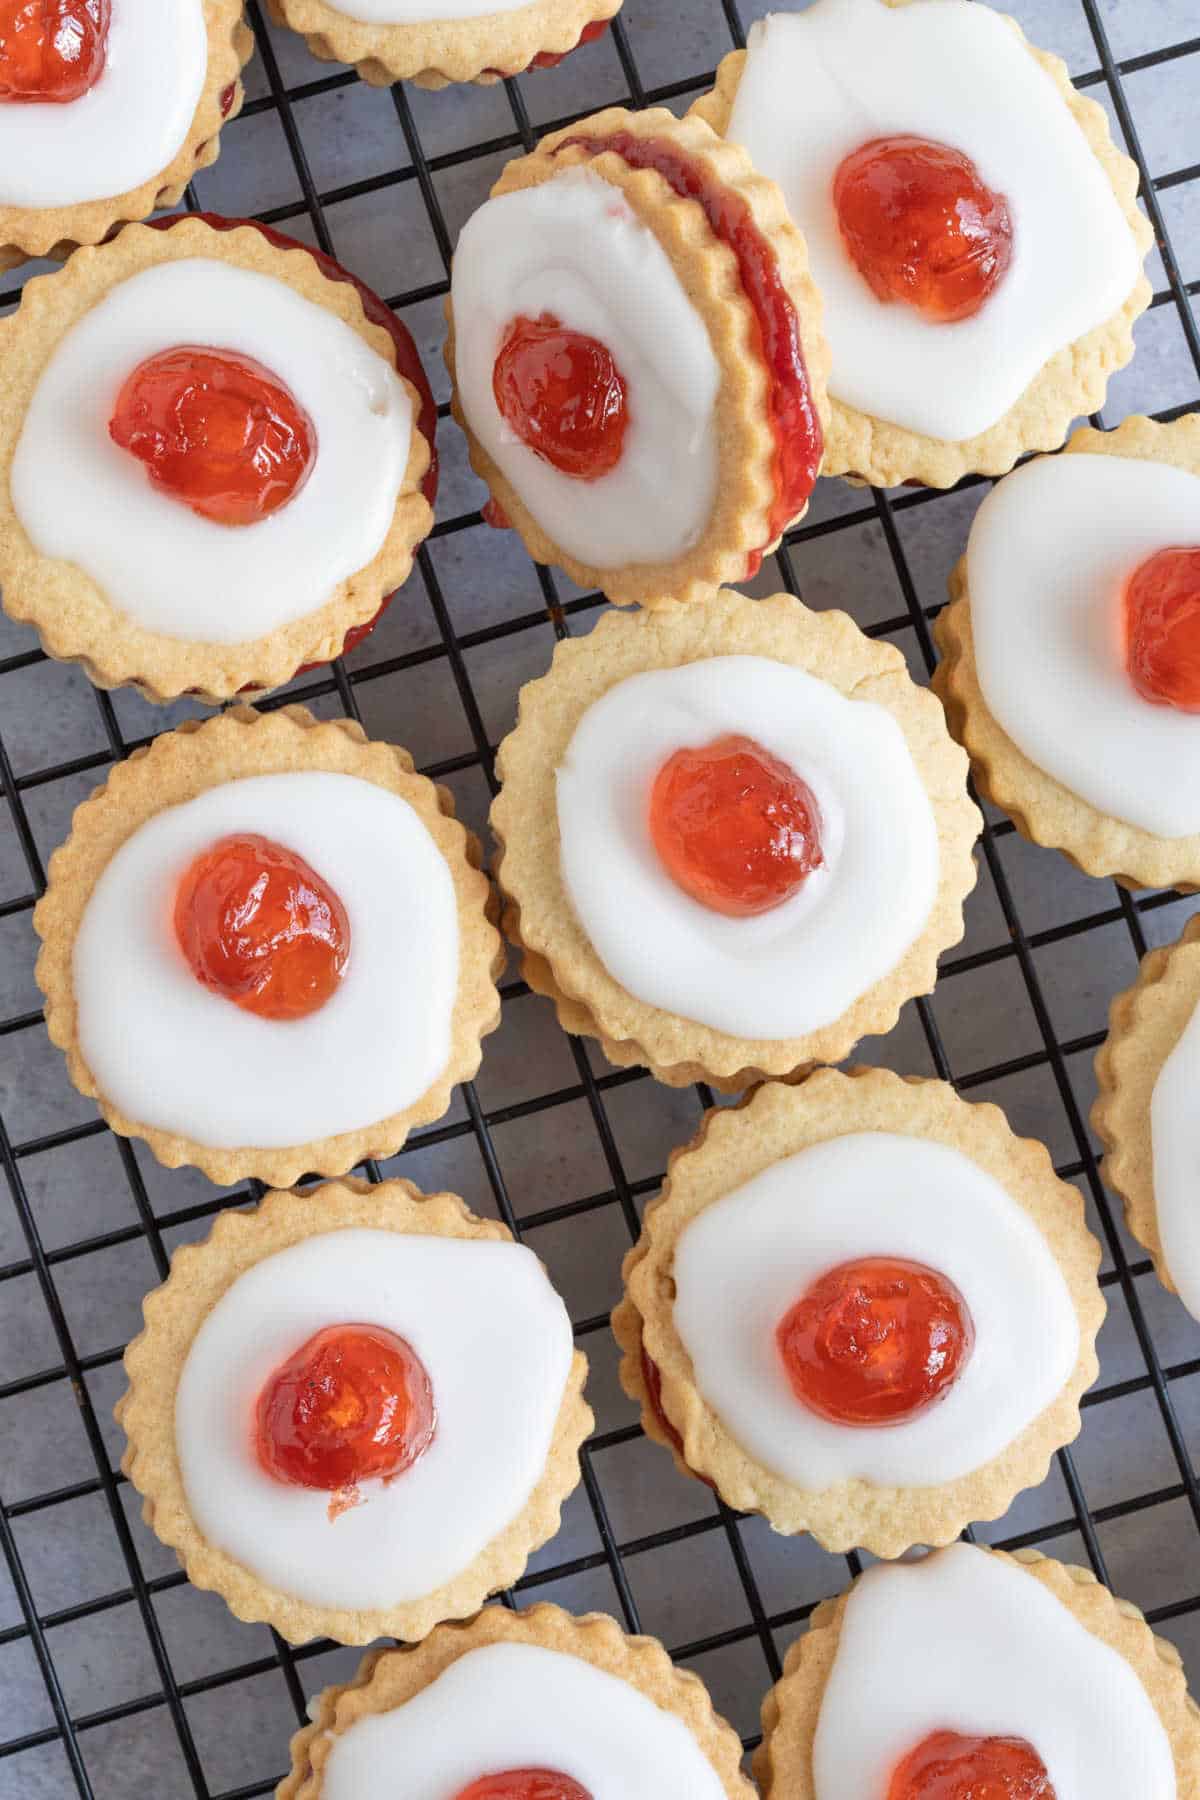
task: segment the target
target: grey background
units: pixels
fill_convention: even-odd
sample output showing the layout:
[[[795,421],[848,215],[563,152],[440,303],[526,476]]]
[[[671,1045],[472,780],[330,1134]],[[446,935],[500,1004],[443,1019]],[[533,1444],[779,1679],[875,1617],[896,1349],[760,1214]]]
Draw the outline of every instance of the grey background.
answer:
[[[316,1645],[291,1655],[266,1629],[238,1624],[218,1599],[192,1590],[140,1521],[136,1499],[116,1471],[120,1350],[175,1245],[204,1235],[226,1196],[189,1171],[169,1173],[109,1134],[71,1087],[39,1021],[30,908],[48,855],[114,755],[201,707],[152,708],[130,693],[99,697],[79,671],[43,660],[30,633],[0,622],[0,1163],[0,1800],[88,1793],[153,1800],[269,1792],[306,1694],[355,1667],[359,1653]],[[638,1209],[700,1117],[703,1097],[609,1070],[591,1046],[573,1045],[510,975],[502,1029],[489,1040],[476,1088],[382,1171],[457,1190],[478,1210],[514,1217],[564,1294],[591,1362],[597,1433],[558,1538],[537,1555],[515,1598],[602,1608],[663,1637],[748,1738],[779,1657],[817,1599],[845,1585],[848,1561],[727,1514],[642,1437],[618,1388],[606,1321]],[[1028,1542],[1093,1566],[1180,1646],[1200,1678],[1200,1550],[1194,1458],[1200,1438],[1200,1333],[1105,1207],[1086,1115],[1109,998],[1132,979],[1142,947],[1173,940],[1195,904],[1170,895],[1123,896],[1000,826],[988,840],[963,944],[946,958],[936,996],[859,1054],[910,1073],[950,1073],[973,1099],[999,1102],[1018,1130],[1041,1137],[1082,1192],[1106,1247],[1102,1374],[1077,1445],[981,1539]],[[761,5],[719,0],[627,0],[621,33],[507,87],[392,96],[312,61],[300,40],[272,30],[247,77],[252,106],[227,132],[221,161],[195,181],[194,201],[227,214],[262,214],[308,242],[321,242],[401,308],[445,402],[440,346],[447,249],[505,160],[548,123],[647,92],[682,111]],[[403,744],[453,788],[462,816],[484,829],[491,751],[512,722],[519,683],[544,671],[558,630],[587,630],[600,603],[529,563],[514,536],[487,531],[458,432],[444,422],[439,527],[402,597],[344,673],[302,685],[319,713],[356,710],[370,732]],[[1137,141],[1173,258],[1151,255],[1156,304],[1137,326],[1137,359],[1112,382],[1103,421],[1200,405],[1200,145],[1200,7],[1195,0],[1015,0],[1010,9]],[[822,481],[805,525],[753,588],[793,587],[814,607],[840,606],[902,647],[918,680],[927,677],[927,627],[984,485],[947,495],[875,495]],[[20,282],[0,277],[0,311],[11,308]]]

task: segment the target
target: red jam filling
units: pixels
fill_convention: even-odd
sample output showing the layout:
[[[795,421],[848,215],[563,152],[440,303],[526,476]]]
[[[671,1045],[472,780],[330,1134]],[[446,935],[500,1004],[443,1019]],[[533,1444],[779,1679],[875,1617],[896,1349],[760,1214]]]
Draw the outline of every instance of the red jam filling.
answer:
[[[1165,704],[1187,712],[1200,712],[1200,546],[1161,549],[1136,568],[1125,589],[1126,667],[1135,688],[1142,697],[1155,704]]]
[[[239,353],[185,345],[151,356],[130,373],[120,391],[108,426],[113,442],[145,464],[151,482],[204,518],[229,526],[251,525],[276,513],[294,497],[309,477],[316,453],[316,428],[289,389],[260,363]]]
[[[771,910],[793,896],[822,861],[819,812],[812,791],[789,766],[749,737],[730,735],[699,748],[678,750],[662,765],[654,781],[650,802],[650,832],[657,853],[670,878],[689,896],[710,909],[729,916],[747,917]]]
[[[590,1792],[572,1778],[558,1771],[540,1768],[523,1768],[508,1770],[482,1777],[460,1790],[454,1800],[592,1800]]]
[[[1031,1744],[1017,1737],[968,1737],[948,1730],[931,1733],[897,1765],[888,1787],[886,1800],[1057,1800],[1045,1766]]]
[[[609,20],[592,22],[585,27],[576,43],[570,50],[563,52],[541,52],[534,56],[528,66],[532,69],[550,69],[558,66],[576,49],[599,38],[608,30]],[[506,77],[524,72],[520,71],[508,72],[491,68],[487,73]]]
[[[963,1295],[943,1276],[920,1264],[896,1258],[866,1257],[839,1265],[818,1279],[782,1318],[775,1335],[787,1377],[798,1399],[811,1411],[842,1425],[883,1426],[910,1420],[946,1394],[971,1351],[975,1332]]]
[[[986,186],[971,158],[947,145],[912,136],[899,135],[871,140],[842,160],[834,178],[833,197],[842,237],[850,258],[881,302],[904,302],[935,323],[964,320],[979,311],[1007,272],[1013,252],[1013,227],[1007,198]]]
[[[807,503],[818,474],[824,450],[823,433],[809,385],[797,312],[785,286],[772,245],[756,224],[747,199],[712,176],[701,162],[665,139],[642,138],[624,130],[605,137],[569,137],[558,145],[556,153],[580,145],[593,157],[611,150],[631,167],[656,169],[676,194],[699,203],[715,236],[732,250],[737,260],[740,282],[756,319],[760,353],[769,375],[768,412],[776,445],[774,502],[769,512],[767,544],[773,543]],[[761,551],[750,556],[747,578],[754,576],[761,563]]]
[[[175,895],[174,924],[177,941],[196,978],[216,993],[260,1017],[284,1021],[307,1017],[326,1003],[335,992],[348,964],[351,940],[349,919],[337,893],[297,854],[255,833],[225,837],[197,856],[184,873]]]
[[[628,419],[626,385],[610,351],[597,339],[564,327],[554,315],[543,312],[537,320],[521,314],[509,322],[493,372],[493,391],[498,411],[520,441],[562,473],[587,482],[610,473],[620,460]]]
[[[68,104],[85,96],[102,76],[106,60],[112,0],[0,0],[0,102]]]
[[[343,1505],[355,1503],[357,1483],[372,1478],[392,1479],[411,1467],[431,1444],[437,1423],[430,1377],[419,1357],[405,1340],[384,1327],[346,1323],[318,1331],[268,1378],[256,1404],[255,1446],[262,1468],[280,1482],[340,1494]]]
[[[227,218],[204,212],[196,214],[178,214],[148,222],[156,229],[170,229],[182,219],[195,216],[214,229],[222,231],[245,228],[256,230],[278,249],[303,251],[312,257],[327,279],[347,283],[357,290],[367,319],[387,332],[392,343],[396,370],[413,385],[419,397],[418,426],[430,448],[430,463],[420,488],[431,508],[435,505],[438,485],[438,462],[436,446],[437,407],[411,333],[379,296],[327,254],[257,221]],[[346,656],[371,634],[394,596],[387,596],[375,617],[348,631],[339,654]],[[296,673],[304,675],[321,665],[305,664]]]
[[[659,1426],[681,1459],[685,1461],[683,1440],[665,1411],[662,1399],[662,1378],[660,1368],[647,1353],[643,1344],[640,1350],[640,1361],[643,1380],[649,1405]],[[711,1488],[713,1484],[707,1476],[698,1476]]]

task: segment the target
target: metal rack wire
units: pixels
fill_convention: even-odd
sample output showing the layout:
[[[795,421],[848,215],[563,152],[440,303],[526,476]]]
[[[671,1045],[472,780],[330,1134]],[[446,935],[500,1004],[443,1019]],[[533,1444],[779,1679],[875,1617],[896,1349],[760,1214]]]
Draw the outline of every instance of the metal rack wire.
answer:
[[[107,1130],[98,1120],[20,1139],[0,1115],[0,1159],[26,1253],[0,1268],[0,1311],[7,1282],[32,1276],[40,1289],[58,1350],[52,1366],[0,1383],[0,1409],[12,1401],[68,1383],[95,1469],[88,1477],[18,1498],[0,1491],[0,1541],[21,1619],[0,1631],[0,1649],[23,1643],[35,1657],[53,1722],[32,1730],[11,1714],[0,1747],[0,1794],[22,1755],[49,1744],[61,1746],[64,1792],[104,1793],[89,1765],[89,1732],[139,1714],[165,1711],[178,1744],[178,1787],[159,1780],[147,1793],[241,1800],[270,1792],[284,1765],[285,1743],[263,1744],[261,1778],[219,1791],[210,1780],[188,1709],[191,1701],[273,1670],[281,1673],[300,1721],[310,1686],[304,1665],[331,1647],[320,1643],[292,1649],[275,1637],[268,1653],[187,1681],[177,1676],[155,1605],[185,1581],[181,1572],[145,1575],[88,1378],[119,1363],[123,1346],[81,1354],[58,1285],[73,1262],[142,1239],[161,1278],[168,1268],[167,1234],[253,1196],[247,1191],[156,1211],[133,1149],[115,1140],[137,1223],[47,1249],[29,1192],[28,1171],[39,1157]],[[1005,820],[988,826],[981,849],[1004,923],[1000,942],[943,961],[942,982],[1005,960],[1014,968],[1041,1037],[1036,1050],[984,1067],[955,1067],[930,1002],[915,1003],[931,1067],[966,1093],[1030,1071],[1061,1103],[1074,1149],[1058,1172],[1080,1183],[1102,1227],[1110,1266],[1101,1280],[1124,1295],[1142,1366],[1125,1380],[1102,1382],[1084,1401],[1089,1409],[1135,1396],[1156,1412],[1169,1445],[1174,1479],[1104,1506],[1092,1504],[1070,1449],[1057,1458],[1070,1509],[1002,1543],[1054,1545],[1077,1535],[1098,1577],[1108,1579],[1101,1530],[1108,1521],[1178,1501],[1186,1509],[1175,1598],[1148,1612],[1158,1626],[1200,1613],[1200,1488],[1176,1400],[1180,1383],[1200,1372],[1200,1356],[1164,1364],[1136,1281],[1150,1265],[1129,1255],[1109,1201],[1073,1081],[1071,1059],[1099,1044],[1099,1031],[1066,1039],[1056,1033],[1038,952],[1107,927],[1122,926],[1140,957],[1148,915],[1179,898],[1091,884],[1092,910],[1036,931],[1024,925],[998,844],[1013,828]],[[649,1078],[638,1071],[598,1072],[584,1046],[573,1041],[574,1082],[489,1111],[473,1086],[464,1090],[465,1114],[418,1136],[421,1148],[473,1139],[499,1216],[536,1247],[539,1228],[613,1208],[631,1240],[639,1229],[639,1201],[656,1190],[662,1176],[630,1179],[610,1101],[615,1090]],[[627,1628],[642,1626],[631,1569],[669,1546],[717,1533],[724,1539],[741,1585],[737,1618],[722,1629],[670,1648],[681,1660],[746,1643],[760,1650],[753,1701],[780,1671],[779,1645],[838,1581],[836,1568],[799,1604],[771,1607],[748,1543],[746,1523],[718,1503],[662,1530],[621,1537],[605,1491],[604,1456],[641,1436],[635,1424],[598,1432],[582,1454],[583,1482],[599,1548],[565,1561],[544,1554],[505,1602],[520,1605],[594,1570],[606,1570]],[[338,254],[325,208],[380,189],[415,183],[445,272],[453,245],[435,178],[446,170],[531,149],[536,136],[521,81],[505,83],[512,130],[442,154],[428,155],[405,90],[391,93],[409,161],[333,191],[318,190],[298,117],[303,102],[353,84],[353,73],[313,71],[313,80],[286,86],[256,1],[249,4],[269,92],[247,103],[246,116],[274,110],[282,127],[302,199],[257,215],[285,228],[299,220],[322,249]],[[564,596],[552,571],[536,569],[542,607],[465,633],[457,631],[428,545],[404,604],[419,607],[422,584],[439,641],[399,655],[373,658],[369,644],[350,669],[340,663],[285,696],[360,718],[360,698],[389,676],[440,660],[450,673],[473,747],[426,770],[440,779],[474,769],[494,788],[493,752],[471,671],[472,652],[551,622],[557,637],[590,623],[599,595]],[[1098,0],[1077,0],[1095,51],[1095,64],[1075,85],[1107,95],[1141,175],[1141,197],[1156,233],[1165,281],[1152,306],[1176,309],[1195,379],[1162,419],[1200,407],[1200,328],[1193,305],[1200,281],[1184,282],[1163,218],[1163,192],[1200,180],[1200,163],[1151,178],[1121,78],[1200,51],[1200,35],[1117,63]],[[605,1190],[518,1217],[492,1133],[572,1102],[586,1107],[608,1172]],[[85,1496],[101,1499],[126,1575],[110,1592],[57,1610],[39,1609],[18,1540],[24,1525]],[[860,504],[792,532],[777,558],[778,585],[803,593],[805,544],[871,523],[883,534],[905,610],[868,627],[873,636],[911,633],[926,672],[936,660],[929,627],[938,606],[922,604],[904,542],[904,514],[948,503],[936,492],[864,492]],[[55,1663],[56,1632],[84,1622],[102,1643],[108,1614],[132,1604],[140,1618],[155,1679],[146,1693],[90,1711],[71,1706]],[[95,692],[106,748],[18,775],[0,734],[0,781],[27,871],[28,890],[0,900],[0,919],[28,917],[45,878],[30,811],[31,794],[44,785],[104,769],[134,748],[107,693]],[[618,19],[611,38],[632,106],[685,101],[711,84],[712,68],[689,71],[663,88],[646,85],[635,60],[631,25]],[[0,722],[6,690],[45,658],[31,649],[0,659]],[[710,9],[729,36],[714,52],[745,41],[738,0],[721,0]],[[389,298],[400,313],[447,292],[443,277]],[[42,1031],[40,1012],[0,1018],[0,1039]],[[477,511],[439,520],[434,542],[478,526]],[[585,1348],[607,1330],[606,1312],[574,1321]],[[515,980],[503,989],[505,1014],[534,1004]],[[0,297],[1,312],[20,295],[15,285]],[[225,153],[237,156],[236,127]]]

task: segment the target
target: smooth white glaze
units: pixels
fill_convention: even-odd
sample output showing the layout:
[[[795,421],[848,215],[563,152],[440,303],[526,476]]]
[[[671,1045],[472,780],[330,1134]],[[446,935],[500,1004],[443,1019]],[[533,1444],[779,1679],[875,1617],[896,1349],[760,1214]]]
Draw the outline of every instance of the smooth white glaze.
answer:
[[[988,710],[1030,760],[1100,812],[1166,839],[1200,832],[1200,717],[1146,701],[1135,689],[1125,667],[1123,599],[1127,579],[1146,558],[1162,548],[1200,543],[1200,476],[1163,464],[1098,454],[1040,458],[1007,476],[987,497],[974,520],[968,544],[967,567],[975,666]]]
[[[672,560],[699,541],[708,523],[716,490],[719,457],[714,410],[721,376],[703,319],[690,302],[665,250],[616,189],[589,168],[567,170],[542,185],[491,199],[468,221],[457,244],[452,275],[457,387],[471,429],[541,527],[570,555],[597,568]],[[493,394],[493,368],[511,319],[545,313],[607,345],[627,386],[628,421],[621,460],[609,474],[588,482],[561,473],[519,441],[501,416]]]
[[[547,1767],[575,1779],[597,1800],[724,1800],[725,1788],[686,1725],[631,1684],[576,1657],[533,1644],[500,1643],[467,1652],[410,1701],[386,1713],[363,1717],[336,1738],[322,1773],[322,1800],[376,1800],[382,1784],[401,1784],[405,1800],[449,1800],[479,1776],[522,1767]]]
[[[777,181],[807,241],[811,268],[824,300],[823,324],[832,351],[831,393],[869,415],[939,439],[964,440],[992,426],[1013,406],[1047,359],[1116,313],[1138,280],[1138,247],[1106,177],[1054,82],[998,13],[965,0],[919,0],[894,10],[877,0],[820,0],[801,13],[773,14],[750,31],[748,58],[726,135],[746,146],[758,168]],[[881,304],[853,263],[841,239],[831,190],[843,158],[873,138],[908,133],[943,143],[967,153],[988,185],[1007,195],[1014,227],[1014,257],[1001,283],[975,317],[950,324],[931,323],[906,304]]]
[[[0,205],[28,208],[51,208],[119,196],[166,171],[187,136],[206,81],[208,50],[203,0],[112,0],[107,57],[100,78],[87,94],[70,103],[0,103]]]
[[[889,1487],[929,1487],[956,1480],[996,1457],[1054,1400],[1073,1370],[1080,1346],[1078,1321],[1067,1284],[1042,1233],[999,1182],[960,1151],[942,1143],[884,1132],[862,1132],[828,1140],[783,1159],[698,1214],[684,1229],[674,1252],[674,1324],[693,1364],[696,1387],[733,1437],[755,1460],[796,1485],[818,1490],[855,1477]],[[846,1427],[809,1412],[790,1387],[775,1338],[780,1321],[820,1275],[845,1262],[878,1254],[924,1263],[949,1279],[963,1296],[975,1327],[974,1347],[942,1399],[906,1423],[883,1427]]]
[[[293,772],[235,780],[158,814],[136,830],[110,860],[89,899],[76,937],[73,971],[81,1051],[104,1097],[134,1121],[217,1147],[287,1147],[337,1135],[390,1116],[416,1101],[444,1071],[449,1057],[459,955],[456,899],[451,871],[422,821],[405,800],[366,781],[335,773]],[[300,854],[339,894],[351,923],[351,957],[334,997],[304,1020],[261,1019],[205,987],[193,974],[175,938],[172,914],[177,883],[194,857],[226,834],[257,832]]]
[[[938,884],[938,840],[933,812],[901,730],[893,716],[874,702],[849,700],[827,683],[792,666],[755,656],[728,656],[631,676],[610,689],[583,714],[556,777],[562,877],[575,912],[609,974],[643,1002],[735,1035],[769,1040],[796,1037],[833,1021],[898,962],[928,920]],[[727,918],[691,899],[667,875],[653,846],[648,821],[650,791],[660,767],[677,749],[705,745],[728,733],[751,735],[805,780],[819,805],[824,862],[791,900],[756,918]]]
[[[1193,1316],[1200,1321],[1200,1005],[1157,1075],[1151,1097],[1151,1134],[1155,1209],[1165,1264],[1183,1302]]]
[[[912,1563],[877,1564],[859,1578],[846,1605],[835,1659],[822,1699],[813,1749],[815,1800],[881,1800],[895,1765],[930,1733],[947,1729],[966,1735],[1011,1735],[1028,1740],[1042,1758],[1058,1800],[1175,1800],[1174,1763],[1168,1737],[1134,1671],[1118,1652],[1091,1634],[1066,1606],[1024,1570],[979,1548],[959,1543]]]
[[[375,24],[412,24],[436,21],[474,18],[483,15],[501,15],[525,9],[532,0],[329,0],[330,9],[357,21]]]
[[[119,285],[65,334],[37,383],[12,464],[11,491],[17,516],[38,552],[76,564],[96,582],[114,607],[148,630],[189,641],[236,643],[258,638],[324,605],[339,583],[370,564],[388,533],[408,459],[413,421],[410,399],[392,367],[345,322],[273,277],[199,256],[149,268]],[[122,384],[143,359],[186,343],[232,350],[257,359],[286,384],[316,425],[317,450],[309,478],[295,497],[272,516],[248,527],[230,527],[202,518],[151,483],[143,463],[111,441],[108,426]]]
[[[313,1236],[258,1263],[235,1281],[207,1315],[188,1352],[175,1397],[176,1444],[189,1510],[203,1535],[273,1588],[316,1605],[368,1609],[398,1604],[431,1593],[469,1565],[521,1512],[544,1470],[574,1351],[568,1314],[533,1253],[519,1245],[353,1228]],[[255,1454],[255,1405],[264,1383],[316,1332],[341,1322],[384,1326],[404,1338],[424,1363],[433,1391],[437,1425],[431,1445],[400,1477],[361,1483],[360,1502],[330,1520],[330,1493],[280,1482],[265,1472]]]

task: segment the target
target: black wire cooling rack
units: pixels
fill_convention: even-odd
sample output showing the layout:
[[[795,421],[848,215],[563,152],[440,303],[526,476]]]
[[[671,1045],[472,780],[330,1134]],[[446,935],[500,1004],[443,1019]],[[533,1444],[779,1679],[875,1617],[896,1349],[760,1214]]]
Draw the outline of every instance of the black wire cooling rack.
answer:
[[[38,1408],[62,1397],[87,1442],[89,1474],[26,1494],[8,1456],[0,1470],[0,1539],[12,1587],[12,1623],[0,1629],[0,1793],[242,1800],[269,1793],[286,1766],[286,1730],[265,1730],[231,1786],[211,1718],[230,1719],[260,1677],[281,1681],[299,1722],[309,1693],[354,1661],[321,1642],[292,1650],[279,1638],[228,1622],[224,1665],[182,1678],[161,1616],[183,1573],[143,1571],[146,1546],[96,1385],[116,1392],[123,1345],[83,1353],[62,1290],[77,1262],[141,1240],[161,1280],[172,1243],[226,1206],[254,1198],[249,1190],[177,1204],[200,1189],[152,1173],[125,1140],[113,1140],[137,1223],[46,1247],[46,1215],[31,1196],[39,1159],[107,1132],[97,1120],[23,1137],[6,1122],[19,1112],[19,1059],[44,1027],[36,1009],[0,1018],[0,1051],[14,1051],[11,1082],[0,1064],[0,1153],[22,1253],[0,1268],[0,1302],[24,1278],[39,1289],[57,1350],[49,1365],[0,1383],[0,1425],[15,1402],[35,1433]],[[965,1093],[1004,1095],[1013,1080],[1035,1087],[1064,1120],[1059,1174],[1079,1184],[1104,1242],[1107,1297],[1127,1308],[1127,1351],[1083,1402],[1117,1421],[1102,1443],[1120,1447],[1130,1404],[1165,1445],[1105,1500],[1110,1487],[1071,1450],[1061,1451],[1040,1505],[980,1534],[1009,1548],[1032,1543],[1086,1560],[1109,1581],[1108,1530],[1141,1513],[1166,1562],[1148,1618],[1200,1651],[1200,1486],[1186,1435],[1200,1431],[1200,1356],[1173,1361],[1162,1350],[1161,1291],[1117,1222],[1085,1121],[1087,1068],[1103,1029],[1064,1033],[1056,992],[1084,966],[1072,946],[1124,933],[1135,956],[1183,924],[1179,896],[1081,882],[1070,890],[1083,907],[1036,929],[1006,854],[1012,825],[993,816],[981,844],[981,873],[996,913],[992,943],[944,958],[937,998],[914,1004],[923,1062]],[[672,1622],[694,1616],[671,1599],[698,1585],[712,1590],[705,1629],[669,1647],[710,1681],[718,1702],[748,1734],[788,1638],[859,1563],[779,1540],[668,1472],[674,1515],[651,1531],[663,1507],[640,1508],[638,1482],[614,1475],[642,1435],[615,1401],[616,1421],[585,1446],[578,1526],[542,1552],[505,1603],[521,1606],[546,1595],[582,1609],[599,1597],[628,1626],[679,1639]],[[546,1228],[610,1220],[617,1244],[603,1300],[615,1298],[616,1256],[639,1229],[639,1203],[661,1183],[662,1147],[634,1178],[624,1091],[649,1080],[641,1071],[614,1071],[572,1039],[573,1077],[552,1090],[489,1107],[482,1083],[466,1087],[448,1122],[419,1135],[398,1168],[460,1142],[475,1144],[492,1210],[544,1256]],[[248,102],[243,118],[276,114],[302,198],[256,215],[304,235],[354,267],[326,210],[385,189],[397,192],[397,211],[417,195],[443,268],[438,278],[389,298],[412,321],[445,294],[452,243],[438,178],[479,163],[472,206],[482,199],[498,164],[588,109],[532,124],[528,108],[553,106],[557,74],[504,84],[510,125],[486,139],[430,155],[417,124],[435,111],[399,86],[390,94],[408,160],[326,192],[314,174],[313,101],[355,84],[355,75],[307,64],[311,79],[288,85],[256,0],[250,2],[265,90]],[[468,631],[457,629],[439,569],[439,540],[460,538],[477,587],[492,576],[476,510],[440,519],[399,608],[430,607],[435,630],[420,647],[382,658],[369,641],[350,661],[277,695],[362,720],[364,704],[392,678],[440,665],[466,721],[470,750],[429,764],[427,774],[452,781],[471,772],[494,789],[493,753],[478,676],[507,640],[551,626],[558,638],[590,625],[601,597],[572,590],[545,567],[524,571],[537,606]],[[1040,39],[1057,48],[1061,27],[1086,31],[1095,59],[1075,84],[1107,101],[1141,174],[1141,197],[1156,234],[1163,282],[1151,305],[1174,311],[1191,366],[1163,419],[1200,407],[1199,280],[1184,281],[1163,214],[1188,183],[1200,201],[1200,163],[1151,175],[1122,79],[1200,53],[1200,34],[1117,61],[1106,29],[1118,0],[1048,0]],[[935,591],[921,598],[908,529],[926,509],[956,504],[936,492],[842,492],[842,509],[794,530],[757,586],[803,594],[820,541],[870,529],[889,559],[904,607],[891,617],[863,619],[853,582],[831,594],[875,634],[904,642],[919,677],[934,666]],[[593,103],[684,104],[711,84],[714,61],[745,38],[738,0],[679,0],[679,46],[704,43],[707,63],[660,87],[644,81],[634,50],[656,0],[631,0],[606,49],[580,53],[577,72],[603,53],[626,93],[607,91]],[[0,779],[26,874],[0,912],[32,937],[29,915],[45,879],[36,818],[39,789],[103,771],[144,740],[125,730],[112,697],[96,690],[103,748],[42,767],[18,769],[0,734]],[[531,1211],[506,1175],[501,1133],[546,1134],[550,1109],[582,1108],[599,1151],[603,1189]],[[108,1590],[57,1608],[40,1605],[29,1545],[58,1509],[93,1501]],[[954,984],[1000,964],[1033,1028],[1023,1053],[982,1065],[959,1032],[949,1045],[938,1003]],[[138,1620],[145,1691],[89,1705],[90,1682],[107,1694],[100,1672],[118,1613]],[[46,658],[28,648],[0,659],[0,726],[8,733],[16,689]],[[609,1374],[606,1310],[575,1319],[576,1337]],[[542,1006],[518,980],[504,985],[505,1034]],[[64,1679],[62,1647],[83,1627],[93,1659]],[[5,1682],[6,1656],[20,1655],[29,1679]],[[726,1576],[711,1582],[703,1556],[716,1545]],[[224,158],[239,157],[239,124],[227,131]],[[1158,909],[1175,906],[1174,922],[1154,931]],[[16,284],[0,295],[0,312],[20,297]],[[692,1117],[712,1098],[699,1089]],[[110,1753],[119,1726],[123,1761]]]

